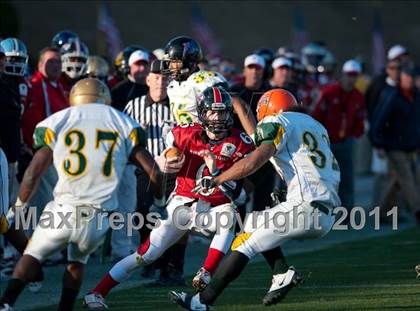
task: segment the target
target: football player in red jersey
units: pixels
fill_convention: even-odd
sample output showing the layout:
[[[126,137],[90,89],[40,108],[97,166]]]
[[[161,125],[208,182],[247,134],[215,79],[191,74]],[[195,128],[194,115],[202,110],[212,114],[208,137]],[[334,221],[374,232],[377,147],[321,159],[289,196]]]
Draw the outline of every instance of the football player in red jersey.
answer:
[[[116,264],[98,284],[93,291],[85,296],[84,302],[87,307],[93,309],[102,309],[106,307],[104,299],[112,288],[127,278],[133,270],[141,266],[150,264],[160,257],[170,246],[174,244],[188,231],[195,232],[208,237],[213,236],[209,250],[203,266],[198,272],[193,281],[193,285],[198,291],[210,282],[211,276],[229,249],[234,237],[235,200],[239,200],[243,194],[241,181],[224,184],[208,192],[204,191],[194,192],[199,180],[206,176],[210,178],[219,174],[250,153],[254,148],[252,139],[244,133],[232,128],[233,124],[233,113],[232,100],[229,94],[221,87],[209,87],[200,95],[197,107],[199,120],[202,124],[193,123],[175,127],[167,137],[167,144],[178,148],[184,155],[183,165],[177,174],[177,185],[166,208],[167,215],[162,217],[159,226],[153,229],[148,240],[140,246],[135,253],[126,257]],[[209,159],[216,159],[215,163]],[[207,166],[207,162],[212,164]]]
[[[63,72],[59,80],[62,85],[65,92],[67,98],[69,97],[70,91],[73,86],[81,79],[83,78],[86,73],[87,67],[87,61],[89,56],[89,52],[88,48],[85,43],[77,39],[73,39],[67,43],[63,44],[60,50],[61,54],[62,66],[62,70]]]

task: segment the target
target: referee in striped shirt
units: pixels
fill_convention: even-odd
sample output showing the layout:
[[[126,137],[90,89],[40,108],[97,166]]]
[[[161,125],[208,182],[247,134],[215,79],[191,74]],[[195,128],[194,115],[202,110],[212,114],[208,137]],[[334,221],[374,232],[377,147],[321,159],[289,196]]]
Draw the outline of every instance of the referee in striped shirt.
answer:
[[[160,60],[155,60],[152,64],[148,75],[146,79],[146,83],[149,88],[149,92],[145,95],[134,99],[128,102],[124,110],[124,112],[138,122],[141,126],[148,134],[147,149],[155,157],[161,154],[161,153],[165,148],[162,136],[162,129],[166,123],[175,123],[175,120],[170,110],[169,101],[166,90],[167,88],[167,80],[166,76],[162,75],[160,71]]]

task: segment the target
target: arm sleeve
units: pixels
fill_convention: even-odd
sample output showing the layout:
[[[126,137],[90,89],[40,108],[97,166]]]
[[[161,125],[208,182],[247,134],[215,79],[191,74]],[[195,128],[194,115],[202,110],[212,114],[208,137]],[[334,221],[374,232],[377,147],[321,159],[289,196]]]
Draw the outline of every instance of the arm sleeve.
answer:
[[[57,136],[62,126],[66,121],[68,116],[67,115],[68,109],[56,113],[47,118],[38,124],[34,130],[33,139],[34,142],[33,147],[35,150],[47,146],[53,151],[56,143]]]
[[[286,141],[285,129],[283,125],[279,122],[269,117],[261,121],[257,126],[255,136],[255,144],[257,147],[264,143],[269,144],[273,144],[277,149],[281,149],[285,145]]]
[[[56,134],[51,128],[45,127],[41,126],[43,127],[38,127],[35,129],[33,137],[34,141],[33,148],[36,150],[46,146],[53,150],[55,145],[56,139]]]
[[[147,135],[145,131],[140,127],[136,125],[131,131],[127,140],[126,141],[127,154],[131,154],[133,148],[139,145],[142,147],[146,148],[147,144]]]

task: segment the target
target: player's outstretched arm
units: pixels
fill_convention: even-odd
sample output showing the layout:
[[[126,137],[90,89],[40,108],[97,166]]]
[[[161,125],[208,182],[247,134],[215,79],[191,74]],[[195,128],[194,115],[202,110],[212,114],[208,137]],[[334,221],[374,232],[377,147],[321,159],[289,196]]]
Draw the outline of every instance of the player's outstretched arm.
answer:
[[[165,196],[165,185],[163,182],[163,175],[159,168],[159,167],[155,161],[152,156],[143,146],[137,145],[133,150],[129,159],[135,164],[143,169],[149,177],[152,184],[152,188],[154,192],[154,196],[159,199]]]
[[[254,173],[266,163],[274,154],[276,150],[275,146],[273,144],[263,143],[257,148],[247,157],[237,162],[231,167],[227,170],[222,173],[213,180],[216,185],[220,185],[225,182],[233,180],[238,180],[246,177]]]
[[[42,176],[52,162],[53,158],[53,151],[48,147],[41,147],[35,154],[31,162],[25,172],[19,191],[18,198],[20,201],[25,203],[29,201],[30,198],[35,191]]]
[[[254,116],[250,109],[249,105],[246,104],[240,97],[236,96],[232,96],[232,102],[234,110],[234,111],[238,116],[241,123],[245,131],[248,135],[252,135],[255,131],[256,125],[256,121]]]

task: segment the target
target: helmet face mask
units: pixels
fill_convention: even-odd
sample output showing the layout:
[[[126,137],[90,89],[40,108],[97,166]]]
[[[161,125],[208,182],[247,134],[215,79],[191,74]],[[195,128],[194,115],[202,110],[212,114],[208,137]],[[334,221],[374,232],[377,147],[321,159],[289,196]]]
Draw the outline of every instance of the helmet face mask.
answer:
[[[193,72],[197,71],[198,67],[198,63],[203,59],[202,52],[200,45],[196,41],[191,38],[183,36],[178,36],[169,41],[165,48],[165,54],[163,58],[163,69],[162,73],[170,76],[174,80],[179,81],[183,81],[187,79]]]
[[[222,108],[222,110],[217,110],[221,108],[211,108],[213,109],[203,110],[202,112],[201,119],[203,120],[202,125],[205,130],[215,134],[220,134],[228,131],[232,128],[233,124],[233,117],[230,111],[226,110],[226,108]],[[220,103],[214,103],[215,106]]]
[[[233,126],[234,121],[233,114],[233,109],[231,96],[221,87],[210,87],[204,90],[199,99],[197,107],[198,113],[198,118],[204,129],[209,132],[218,135],[229,131]]]
[[[1,41],[0,44],[5,55],[4,66],[4,73],[15,76],[24,76],[25,72],[27,68],[28,57],[27,50],[25,44],[21,40],[14,38],[8,38]]]
[[[87,47],[83,42],[79,41],[74,41],[63,45],[61,49],[62,70],[66,75],[72,79],[77,79],[85,75],[87,68],[87,62],[89,54],[89,51]]]
[[[24,76],[27,66],[27,58],[16,56],[6,56],[5,61],[4,68],[4,72],[7,74],[17,76]]]
[[[166,59],[165,60],[166,56],[163,61],[163,68],[162,73],[165,75],[169,76],[170,79],[178,81],[185,81],[191,74],[190,70],[188,68],[184,68],[184,65],[182,60],[176,59]]]
[[[302,49],[302,63],[305,67],[308,72],[311,73],[317,73],[324,72],[323,60],[326,57],[327,51],[325,48],[316,43],[311,43],[307,45]]]

